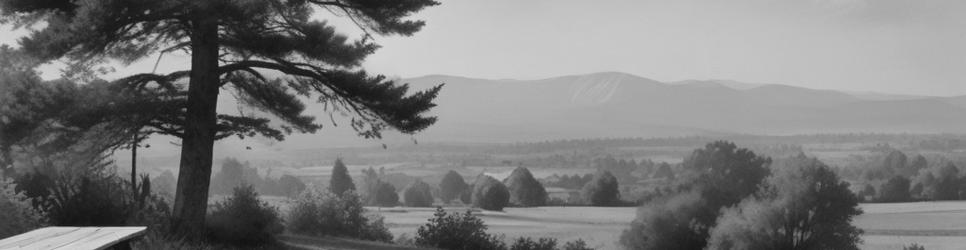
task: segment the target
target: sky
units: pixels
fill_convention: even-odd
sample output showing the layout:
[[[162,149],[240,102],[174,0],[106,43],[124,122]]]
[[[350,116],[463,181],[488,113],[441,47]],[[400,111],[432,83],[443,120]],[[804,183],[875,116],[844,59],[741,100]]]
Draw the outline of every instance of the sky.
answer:
[[[363,64],[368,71],[402,78],[438,74],[495,79],[535,79],[607,71],[620,71],[662,81],[723,79],[754,83],[777,83],[812,88],[939,96],[966,95],[966,14],[966,1],[955,0],[599,0],[443,0],[441,5],[427,9],[415,17],[428,23],[422,31],[410,37],[377,37],[376,42],[383,46]],[[163,56],[158,72],[183,69],[188,56],[172,54]],[[114,76],[151,70],[157,58],[150,58],[126,67],[119,66]],[[343,20],[334,21],[351,36],[359,36],[358,32]],[[0,38],[0,43],[12,43],[19,32],[8,32]],[[318,18],[330,18],[324,12]]]

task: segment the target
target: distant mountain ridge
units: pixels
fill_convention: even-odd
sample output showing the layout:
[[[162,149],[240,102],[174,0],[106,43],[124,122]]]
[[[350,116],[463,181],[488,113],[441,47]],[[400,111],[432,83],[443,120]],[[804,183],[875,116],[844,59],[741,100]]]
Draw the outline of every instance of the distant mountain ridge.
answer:
[[[424,89],[439,83],[447,83],[436,102],[440,105],[432,112],[440,117],[439,123],[418,136],[436,141],[517,141],[562,138],[675,136],[711,133],[787,134],[800,133],[881,132],[936,133],[966,133],[966,97],[924,97],[870,93],[856,94],[842,91],[820,90],[777,84],[753,84],[724,80],[692,80],[667,83],[621,72],[602,72],[593,74],[565,76],[534,80],[491,80],[441,75],[434,75],[405,79],[415,89]]]

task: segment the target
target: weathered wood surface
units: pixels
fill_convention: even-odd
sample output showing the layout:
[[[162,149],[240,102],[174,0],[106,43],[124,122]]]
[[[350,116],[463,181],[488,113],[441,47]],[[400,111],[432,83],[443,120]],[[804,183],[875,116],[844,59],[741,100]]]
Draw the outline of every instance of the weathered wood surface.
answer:
[[[0,249],[4,250],[9,249],[43,249],[84,250],[105,249],[114,245],[143,235],[146,231],[146,227],[46,227],[0,240]]]

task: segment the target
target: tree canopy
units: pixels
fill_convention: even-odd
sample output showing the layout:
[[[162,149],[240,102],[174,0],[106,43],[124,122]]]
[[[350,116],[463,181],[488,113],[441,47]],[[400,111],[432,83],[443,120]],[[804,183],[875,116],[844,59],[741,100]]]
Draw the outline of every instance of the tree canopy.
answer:
[[[98,70],[112,63],[124,65],[161,53],[184,52],[191,55],[190,68],[162,74],[139,73],[111,81],[106,93],[129,97],[134,105],[123,105],[108,114],[133,115],[125,118],[134,129],[149,128],[150,133],[170,134],[182,138],[182,151],[177,194],[174,204],[175,228],[187,235],[199,234],[203,224],[210,176],[214,140],[234,135],[242,137],[258,135],[280,140],[292,132],[315,132],[324,126],[313,116],[304,114],[306,107],[302,100],[309,99],[321,103],[327,113],[352,116],[348,123],[361,137],[378,139],[387,128],[406,133],[415,133],[433,124],[437,118],[423,114],[431,108],[441,86],[410,94],[407,84],[399,84],[380,75],[371,75],[360,67],[364,59],[379,47],[374,41],[374,35],[412,35],[424,26],[424,21],[406,19],[411,15],[439,3],[432,0],[383,1],[357,0],[282,0],[248,1],[213,0],[209,1],[143,0],[78,1],[70,0],[0,0],[0,23],[34,29],[19,41],[22,51],[41,62],[57,60],[67,63],[69,76],[85,81],[96,78]],[[264,117],[248,114],[219,114],[216,110],[219,93],[222,88],[232,91],[243,104],[270,116]],[[353,40],[339,32],[323,18],[346,18],[363,31],[360,38]]]
[[[355,190],[356,188],[351,177],[348,173],[347,167],[346,167],[341,158],[335,160],[335,162],[332,169],[332,173],[330,177],[329,189],[333,194],[340,195],[350,190]]]

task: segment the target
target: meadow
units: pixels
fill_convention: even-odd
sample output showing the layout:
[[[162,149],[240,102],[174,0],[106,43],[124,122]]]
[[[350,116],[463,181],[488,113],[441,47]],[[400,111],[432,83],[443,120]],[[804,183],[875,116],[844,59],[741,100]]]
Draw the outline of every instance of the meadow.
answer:
[[[866,212],[853,222],[866,231],[863,240],[862,249],[899,249],[914,242],[930,250],[962,249],[966,246],[966,201],[955,201],[951,202],[930,202],[862,204],[861,208]],[[487,224],[491,233],[504,234],[507,239],[523,236],[532,237],[552,237],[561,242],[582,239],[590,246],[600,249],[618,249],[617,242],[621,233],[635,217],[636,208],[622,207],[615,208],[605,207],[537,207],[533,208],[506,208],[504,212],[498,212],[474,210]],[[430,208],[369,208],[385,217],[391,232],[396,236],[403,235],[413,238],[417,228],[433,215],[434,209]],[[449,207],[446,211],[463,212],[467,208],[459,207]]]

